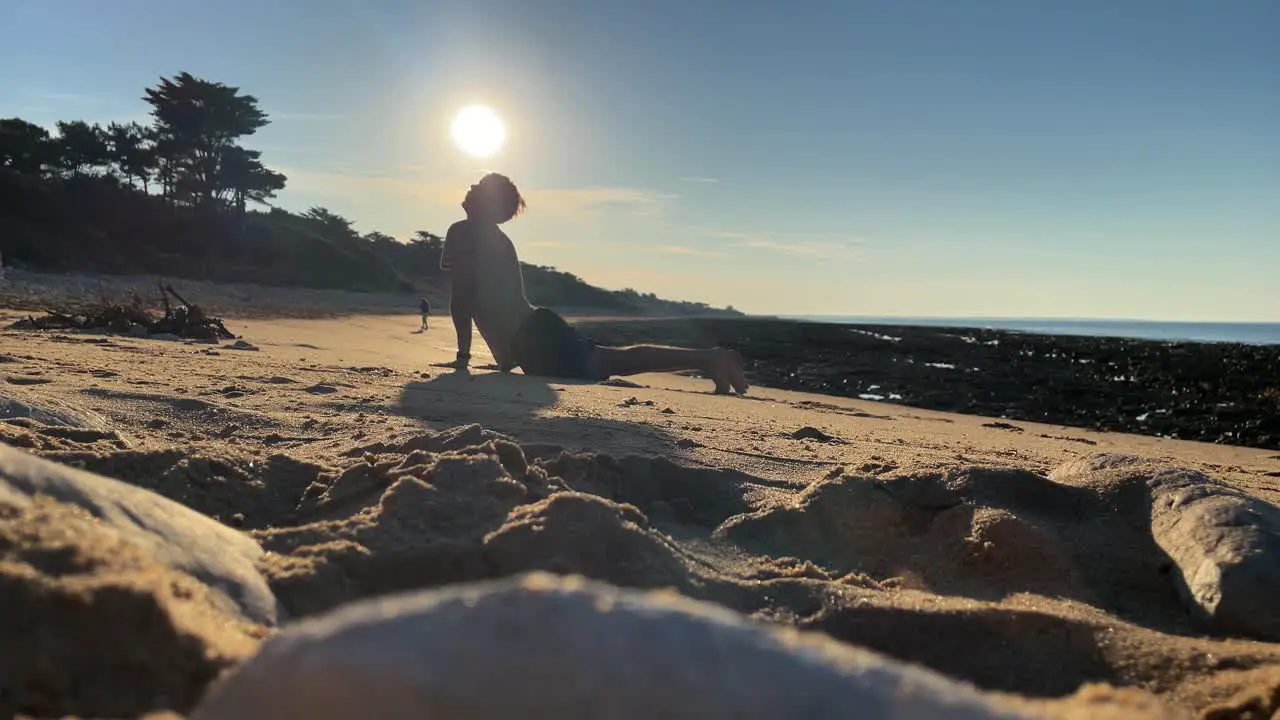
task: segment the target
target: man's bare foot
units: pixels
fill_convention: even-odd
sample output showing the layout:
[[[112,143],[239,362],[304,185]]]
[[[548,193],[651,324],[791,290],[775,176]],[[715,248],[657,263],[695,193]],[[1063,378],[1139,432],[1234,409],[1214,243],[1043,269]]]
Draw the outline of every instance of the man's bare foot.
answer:
[[[445,368],[459,370],[465,370],[469,369],[469,365],[467,361],[463,360],[453,360],[455,361],[436,363],[432,363],[431,367]]]
[[[739,394],[746,394],[749,386],[744,374],[742,356],[735,350],[723,348],[717,348],[711,369],[711,376],[715,384],[715,393],[720,394],[728,394],[731,388]]]

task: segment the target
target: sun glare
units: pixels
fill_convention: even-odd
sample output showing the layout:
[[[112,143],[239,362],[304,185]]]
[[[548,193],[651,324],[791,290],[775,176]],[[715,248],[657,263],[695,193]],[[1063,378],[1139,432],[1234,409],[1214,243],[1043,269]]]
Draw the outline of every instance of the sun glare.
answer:
[[[506,133],[504,124],[494,111],[484,105],[470,105],[459,110],[451,125],[451,136],[456,146],[464,152],[474,157],[482,158],[491,156],[501,148],[505,140]]]

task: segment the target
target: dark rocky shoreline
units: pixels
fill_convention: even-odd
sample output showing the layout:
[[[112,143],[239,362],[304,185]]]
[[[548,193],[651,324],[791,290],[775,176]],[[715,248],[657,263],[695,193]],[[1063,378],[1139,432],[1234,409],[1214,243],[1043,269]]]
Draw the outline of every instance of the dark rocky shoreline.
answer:
[[[745,357],[751,382],[778,388],[901,403],[917,407],[1095,429],[1280,450],[1280,346],[1167,342],[1111,338],[1028,334],[988,329],[831,324],[768,319],[705,319],[615,321],[582,323],[583,332],[603,344],[659,343],[700,346],[721,345],[738,349]]]

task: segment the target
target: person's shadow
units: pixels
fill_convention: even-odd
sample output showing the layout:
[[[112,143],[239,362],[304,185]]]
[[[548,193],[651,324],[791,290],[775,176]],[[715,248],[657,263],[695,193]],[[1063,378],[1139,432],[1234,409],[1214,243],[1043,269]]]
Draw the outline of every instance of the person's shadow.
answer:
[[[402,388],[395,410],[403,416],[421,420],[429,429],[438,430],[474,423],[509,436],[522,443],[553,445],[570,450],[588,450],[616,454],[669,455],[678,452],[673,435],[660,426],[673,421],[656,406],[641,406],[646,413],[639,422],[619,421],[600,417],[583,403],[572,402],[553,413],[545,411],[560,402],[560,396],[568,386],[591,383],[552,379],[515,373],[439,369],[432,367],[432,378],[411,381]],[[624,403],[630,396],[624,387],[614,392],[591,396],[590,402]]]

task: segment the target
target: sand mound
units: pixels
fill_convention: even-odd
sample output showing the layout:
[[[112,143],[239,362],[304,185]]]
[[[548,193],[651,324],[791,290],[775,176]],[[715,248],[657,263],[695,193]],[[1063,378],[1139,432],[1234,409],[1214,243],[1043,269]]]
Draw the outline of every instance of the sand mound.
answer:
[[[537,569],[563,574],[578,574],[617,585],[646,588],[671,587],[690,593],[694,574],[672,541],[651,529],[648,519],[636,507],[577,492],[557,493],[537,503],[516,508],[507,517],[502,526],[484,538],[485,556],[495,576],[504,576]]]
[[[291,522],[303,493],[325,474],[334,472],[329,467],[297,460],[282,454],[273,454],[264,459],[206,448],[116,452],[63,450],[43,453],[44,457],[153,491],[227,524],[243,528],[259,528]]]
[[[0,634],[0,715],[10,717],[20,712],[44,717],[71,714],[125,717],[160,708],[189,709],[216,674],[252,653],[263,630],[224,613],[206,586],[188,575],[172,570],[77,507],[42,499],[30,505],[0,502]]]
[[[728,518],[752,510],[746,499],[746,493],[751,484],[761,484],[761,479],[733,470],[682,467],[667,458],[627,457],[619,459],[597,454],[561,454],[555,457],[541,460],[536,464],[550,475],[562,478],[570,488],[635,506],[651,517],[711,527],[715,527]]]
[[[309,495],[319,495],[316,507],[332,512],[365,501],[374,503],[345,516],[292,527],[268,530],[256,533],[269,555],[264,569],[282,603],[298,614],[312,613],[363,596],[481,578],[490,575],[480,544],[485,534],[498,528],[510,510],[530,497],[530,488],[511,477],[496,454],[432,453],[418,449],[396,460],[374,463],[366,461],[341,473],[329,488]]]
[[[1023,592],[1078,600],[1133,620],[1178,632],[1187,631],[1183,610],[1171,592],[1167,575],[1169,562],[1151,538],[1147,512],[1140,499],[1115,482],[1081,487],[1054,482],[1031,472],[1011,469],[970,467],[943,474],[876,476],[841,475],[817,481],[788,507],[772,508],[732,518],[717,529],[716,536],[763,554],[783,554],[811,559],[835,573],[857,573],[910,588],[992,601]]]
[[[297,614],[310,614],[354,599],[399,590],[510,575],[536,569],[578,574],[633,587],[677,587],[692,593],[700,583],[696,569],[674,541],[652,528],[649,520],[637,507],[567,489],[565,481],[527,463],[519,446],[490,439],[481,445],[437,453],[419,449],[378,461],[373,455],[339,473],[327,487],[317,483],[303,500],[318,514],[351,513],[336,518],[255,533],[270,554],[265,570],[283,603]],[[403,447],[422,447],[431,443],[425,439],[406,442]],[[617,464],[613,458],[599,461],[606,468]]]

